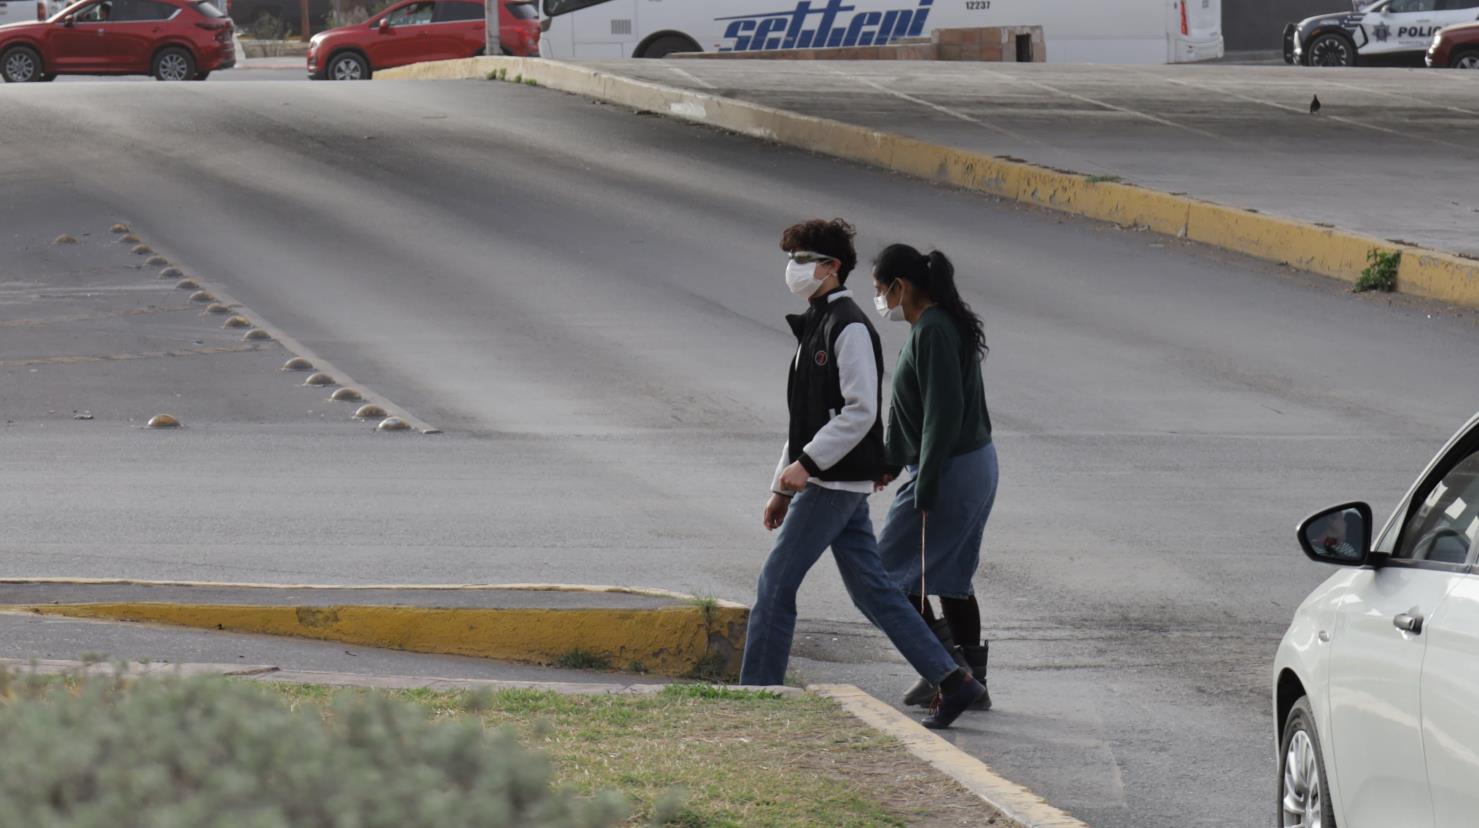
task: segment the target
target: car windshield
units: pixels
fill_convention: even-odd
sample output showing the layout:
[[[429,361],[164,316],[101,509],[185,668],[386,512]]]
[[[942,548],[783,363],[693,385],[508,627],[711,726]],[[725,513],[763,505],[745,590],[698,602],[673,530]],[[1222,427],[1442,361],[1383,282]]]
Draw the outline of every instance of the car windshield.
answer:
[[[89,3],[84,0],[84,2],[73,3],[64,7],[50,18],[49,17],[48,22],[54,22],[59,21],[70,14],[74,15]]]
[[[226,16],[221,10],[208,0],[199,0],[191,4],[194,9],[204,16],[212,18],[225,18]]]

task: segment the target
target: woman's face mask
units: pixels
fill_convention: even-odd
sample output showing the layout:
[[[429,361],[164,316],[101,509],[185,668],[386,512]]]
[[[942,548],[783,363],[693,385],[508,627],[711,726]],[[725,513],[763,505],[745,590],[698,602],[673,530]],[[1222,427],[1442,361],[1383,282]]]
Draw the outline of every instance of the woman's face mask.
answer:
[[[880,317],[889,321],[905,321],[905,316],[901,301],[899,305],[889,306],[887,296],[900,283],[897,279],[894,283],[875,296],[875,308]]]

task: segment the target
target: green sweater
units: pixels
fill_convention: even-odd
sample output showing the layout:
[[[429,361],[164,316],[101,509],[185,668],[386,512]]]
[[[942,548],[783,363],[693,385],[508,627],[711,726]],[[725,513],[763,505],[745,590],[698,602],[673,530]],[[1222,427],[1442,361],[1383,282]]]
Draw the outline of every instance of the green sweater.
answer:
[[[933,306],[914,324],[899,357],[892,379],[892,405],[886,440],[887,461],[892,470],[908,465],[918,465],[915,481],[915,508],[927,512],[935,505],[944,466],[951,457],[977,450],[991,442],[991,427],[982,381],[980,360],[971,343],[966,342],[958,325],[946,312]]]

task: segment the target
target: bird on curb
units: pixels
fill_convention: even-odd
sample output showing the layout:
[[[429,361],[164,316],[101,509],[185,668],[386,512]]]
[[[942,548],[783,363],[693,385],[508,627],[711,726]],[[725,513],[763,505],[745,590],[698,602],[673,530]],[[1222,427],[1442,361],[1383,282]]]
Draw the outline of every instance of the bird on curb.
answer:
[[[1309,108],[1309,112],[1312,114],[1316,114],[1320,111],[1322,107],[1317,95],[1312,98]]]

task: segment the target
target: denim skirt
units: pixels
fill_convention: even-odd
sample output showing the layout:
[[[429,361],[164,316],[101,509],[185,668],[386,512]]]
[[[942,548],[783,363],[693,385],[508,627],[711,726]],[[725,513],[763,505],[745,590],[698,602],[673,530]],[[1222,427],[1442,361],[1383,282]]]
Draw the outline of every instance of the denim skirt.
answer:
[[[928,517],[928,531],[924,546],[925,589],[927,594],[951,598],[965,598],[974,594],[973,579],[979,565],[984,530],[994,503],[998,480],[997,453],[993,442],[978,449],[952,458],[944,466],[935,504]],[[921,514],[914,505],[916,467],[909,465],[910,480],[901,486],[888,513],[879,538],[880,553],[890,578],[909,594],[919,595],[921,574]]]

